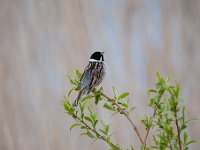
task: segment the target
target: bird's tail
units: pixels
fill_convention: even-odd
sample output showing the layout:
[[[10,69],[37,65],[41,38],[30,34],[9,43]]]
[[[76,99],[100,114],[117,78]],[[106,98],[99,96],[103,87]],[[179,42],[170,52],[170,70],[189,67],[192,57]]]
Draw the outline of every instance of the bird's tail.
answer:
[[[72,106],[75,107],[79,106],[78,105],[78,103],[81,98],[83,94],[83,90],[80,90],[77,97]]]

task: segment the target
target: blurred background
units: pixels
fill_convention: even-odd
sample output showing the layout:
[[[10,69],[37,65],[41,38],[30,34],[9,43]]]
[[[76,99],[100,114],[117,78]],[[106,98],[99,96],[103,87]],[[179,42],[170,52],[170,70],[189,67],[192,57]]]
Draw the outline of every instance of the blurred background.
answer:
[[[100,150],[108,148],[106,144],[100,141],[93,144],[91,140],[85,137],[80,136],[80,130],[77,129],[70,132],[69,128],[73,120],[68,116],[64,112],[62,104],[63,95],[66,94],[69,88],[69,83],[64,75],[71,72],[71,69],[78,69],[83,71],[88,62],[91,53],[97,50],[105,52],[105,56],[107,67],[107,75],[102,85],[109,96],[111,96],[111,86],[115,86],[118,92],[130,91],[131,105],[138,107],[131,115],[140,130],[144,130],[140,125],[140,121],[145,114],[151,113],[147,107],[148,101],[147,90],[153,87],[156,79],[155,75],[158,70],[165,78],[168,74],[172,74],[173,79],[181,82],[182,91],[181,92],[184,102],[187,107],[187,117],[199,118],[200,114],[200,66],[200,0],[169,0],[165,1],[155,0],[69,0],[0,0],[0,150],[76,150],[80,149],[85,150],[90,150],[95,149]],[[139,141],[127,120],[121,116],[117,116],[110,118],[111,113],[98,109],[99,113],[106,119],[107,123],[113,124],[113,140],[127,148],[131,144],[135,144],[137,150]],[[197,141],[190,149],[198,150],[200,146],[200,122],[198,121],[189,126],[188,131],[193,139]]]

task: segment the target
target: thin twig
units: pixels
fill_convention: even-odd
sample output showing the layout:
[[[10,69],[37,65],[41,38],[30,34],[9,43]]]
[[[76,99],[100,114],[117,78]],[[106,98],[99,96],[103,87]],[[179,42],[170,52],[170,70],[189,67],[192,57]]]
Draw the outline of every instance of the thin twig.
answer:
[[[144,141],[144,147],[146,150],[147,140],[148,136],[150,132],[151,127],[149,127],[146,132],[146,133]],[[160,101],[162,96],[163,96],[163,94],[162,92],[160,96],[159,94],[158,101],[158,102],[155,107],[154,110],[152,117],[154,117],[156,115],[157,109],[157,105],[158,105]]]
[[[84,120],[79,117],[77,117],[79,116],[75,114],[75,118],[78,120],[87,127],[87,129],[91,131],[96,134],[97,137],[105,141],[110,144],[114,147],[117,149],[115,150],[121,150],[119,146],[112,143],[112,141],[111,143],[109,139],[104,136],[102,136],[99,132],[98,133],[96,129],[89,126]]]
[[[174,150],[172,149],[172,145],[170,137],[168,135],[168,140],[170,145],[169,146],[170,150]]]
[[[175,120],[176,127],[177,129],[178,137],[179,149],[182,150],[181,140],[180,136],[180,132],[179,125],[177,117],[177,102],[175,105],[175,110],[174,114],[176,119]]]
[[[144,146],[146,149],[147,139],[150,132],[151,127],[149,127],[146,132],[146,133],[144,141]],[[157,106],[154,110],[152,117],[154,117],[156,113],[157,109]]]
[[[109,101],[113,103],[113,105],[117,106],[117,110],[121,113],[119,114],[122,114],[128,119],[132,126],[137,135],[138,136],[141,143],[142,144],[144,145],[144,143],[142,139],[138,129],[134,123],[131,119],[128,112],[121,108],[115,101],[116,100],[114,100],[111,98],[110,98],[103,93],[100,94],[107,99]]]

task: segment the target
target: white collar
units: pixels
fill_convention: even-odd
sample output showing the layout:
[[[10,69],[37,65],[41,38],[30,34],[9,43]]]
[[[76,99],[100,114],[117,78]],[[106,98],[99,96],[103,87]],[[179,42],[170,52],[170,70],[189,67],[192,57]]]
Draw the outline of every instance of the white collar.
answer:
[[[90,59],[88,60],[91,62],[104,62],[100,60]]]

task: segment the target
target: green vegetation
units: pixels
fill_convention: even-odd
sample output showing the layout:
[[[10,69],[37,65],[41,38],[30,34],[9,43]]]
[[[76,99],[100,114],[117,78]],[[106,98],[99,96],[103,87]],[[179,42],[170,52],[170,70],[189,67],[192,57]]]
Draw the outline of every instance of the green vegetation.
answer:
[[[115,114],[119,114],[124,116],[130,123],[138,138],[141,144],[141,150],[148,150],[153,149],[168,150],[166,149],[175,150],[185,150],[189,149],[189,145],[196,141],[194,141],[189,139],[188,131],[186,130],[188,125],[194,119],[186,120],[185,113],[186,107],[182,104],[182,100],[180,96],[180,84],[176,83],[174,85],[170,83],[170,75],[165,79],[157,72],[157,81],[155,84],[155,88],[148,91],[149,99],[149,108],[153,110],[153,114],[149,116],[150,115],[145,115],[144,119],[140,123],[146,127],[146,133],[144,139],[141,135],[140,132],[134,123],[129,114],[135,107],[131,107],[127,98],[129,95],[128,91],[118,95],[115,88],[112,86],[113,97],[108,97],[105,93],[102,87],[98,89],[94,89],[90,95],[85,95],[79,103],[79,107],[75,108],[71,106],[74,100],[70,99],[71,93],[79,91],[78,83],[82,74],[76,69],[75,73],[66,75],[73,87],[69,91],[67,97],[65,94],[63,104],[66,113],[74,119],[74,124],[71,125],[70,130],[76,127],[80,128],[82,132],[81,135],[87,136],[93,140],[103,140],[109,145],[109,149],[118,150],[122,150],[123,149],[120,145],[116,144],[111,141],[111,135],[110,131],[111,125],[105,123],[103,116],[99,116],[97,111],[91,108],[92,102],[96,103],[93,105],[99,105],[99,102],[103,103],[103,109],[107,109]],[[129,149],[134,150],[134,146],[131,145]],[[151,144],[147,144],[147,140],[149,140]],[[154,134],[149,134],[151,130]],[[91,102],[90,99],[94,99]]]

